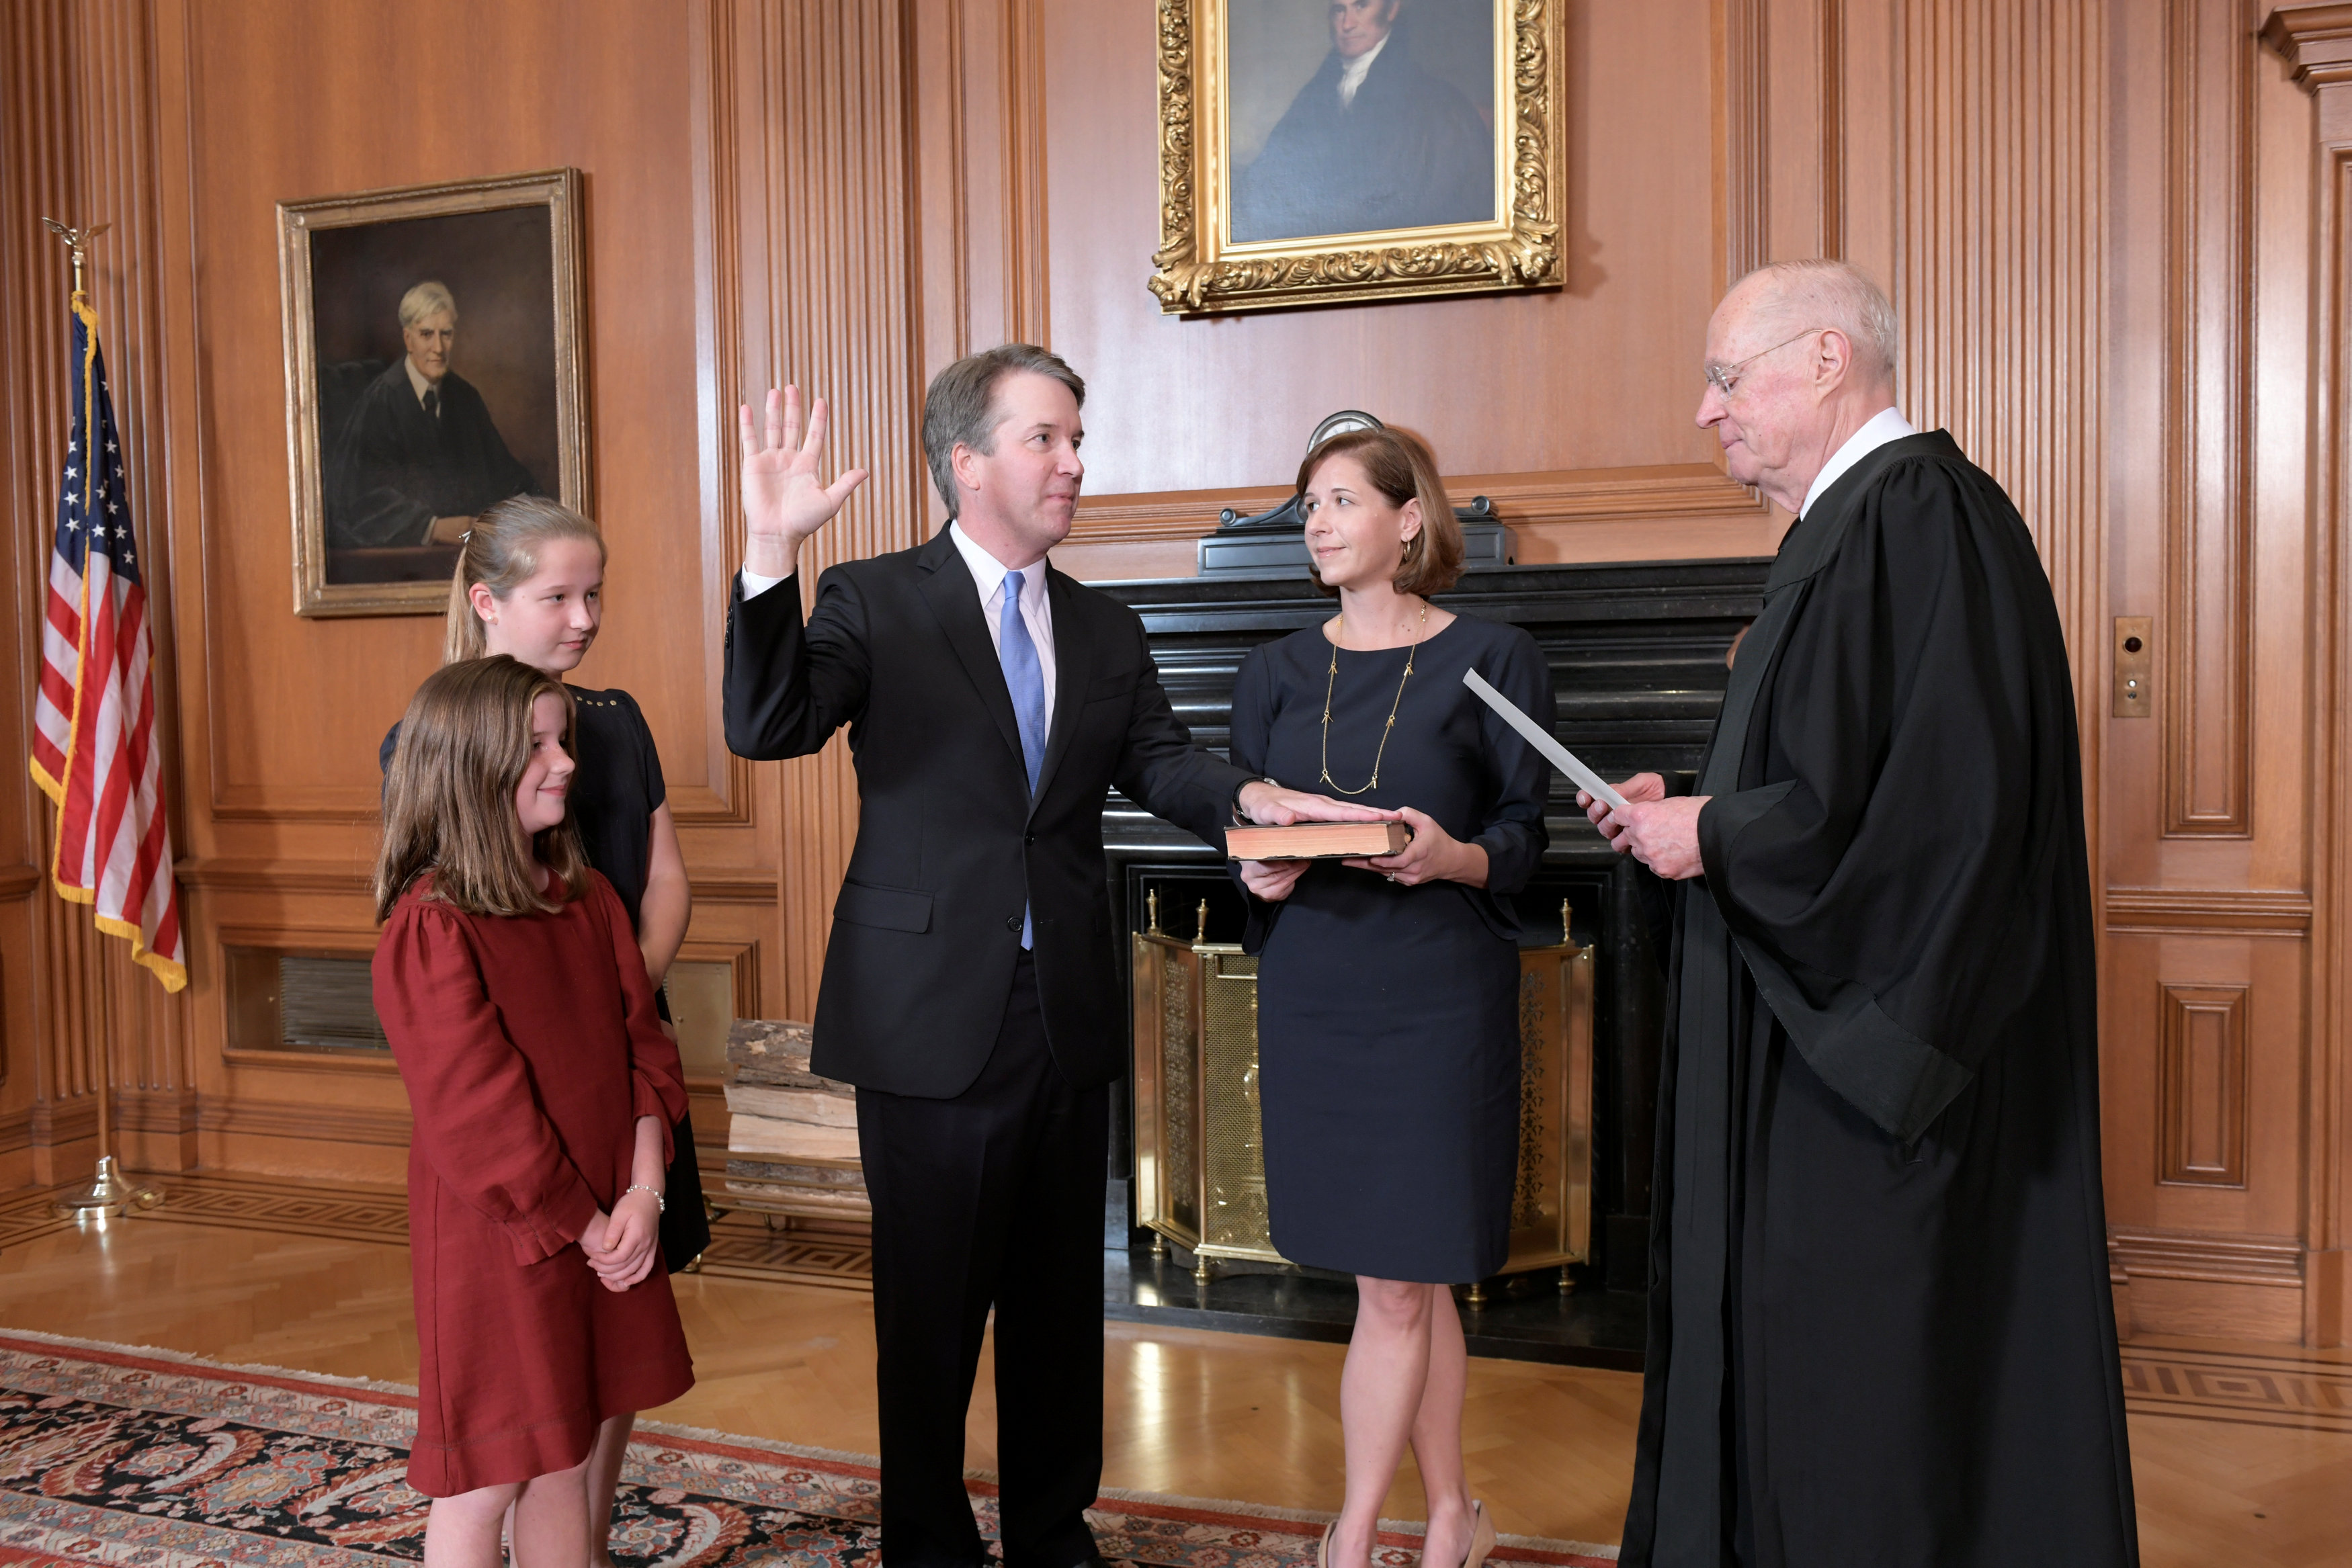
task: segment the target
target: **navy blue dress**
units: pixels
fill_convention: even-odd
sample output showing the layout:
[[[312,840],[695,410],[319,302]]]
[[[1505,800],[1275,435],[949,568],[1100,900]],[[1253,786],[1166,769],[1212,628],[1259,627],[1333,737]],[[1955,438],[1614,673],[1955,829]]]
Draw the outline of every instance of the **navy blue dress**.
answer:
[[[1520,1065],[1517,918],[1508,897],[1528,883],[1549,841],[1542,818],[1550,768],[1461,682],[1469,667],[1549,727],[1556,712],[1546,662],[1527,632],[1462,616],[1420,643],[1373,789],[1349,797],[1323,782],[1325,687],[1331,681],[1328,758],[1332,779],[1349,789],[1368,782],[1408,651],[1336,652],[1318,626],[1253,650],[1237,674],[1230,752],[1235,764],[1289,787],[1383,808],[1415,807],[1489,855],[1487,889],[1443,881],[1408,888],[1331,861],[1312,864],[1285,902],[1251,901],[1244,949],[1260,954],[1258,1017],[1261,1097],[1273,1242],[1293,1262],[1381,1279],[1452,1284],[1488,1278],[1506,1260],[1517,1158]]]

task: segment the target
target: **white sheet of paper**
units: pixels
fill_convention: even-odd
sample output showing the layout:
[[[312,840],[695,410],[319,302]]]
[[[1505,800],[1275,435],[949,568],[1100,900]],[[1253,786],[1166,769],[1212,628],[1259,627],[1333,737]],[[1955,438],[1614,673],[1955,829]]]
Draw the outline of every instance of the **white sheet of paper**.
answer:
[[[1587,765],[1557,742],[1549,732],[1482,678],[1475,669],[1465,668],[1464,684],[1486,702],[1548,760],[1588,793],[1615,809],[1626,805],[1624,799]]]

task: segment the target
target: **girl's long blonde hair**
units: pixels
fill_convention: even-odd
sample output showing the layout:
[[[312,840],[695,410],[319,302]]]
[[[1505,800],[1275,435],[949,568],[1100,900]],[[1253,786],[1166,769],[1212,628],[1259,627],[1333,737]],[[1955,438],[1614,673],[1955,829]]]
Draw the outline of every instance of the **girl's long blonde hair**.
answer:
[[[445,635],[444,664],[483,658],[487,652],[484,627],[471,602],[470,588],[482,583],[500,601],[537,571],[543,543],[557,538],[581,538],[595,543],[603,560],[606,552],[598,525],[582,514],[546,497],[520,495],[495,503],[478,515],[465,538],[452,580]]]
[[[565,705],[564,747],[573,750],[575,708],[563,683],[534,667],[503,654],[446,664],[425,680],[406,710],[386,779],[383,838],[373,883],[380,923],[420,874],[434,873],[430,896],[474,915],[510,915],[552,912],[585,890],[585,863],[572,816],[525,842],[516,812],[515,795],[530,758],[531,707],[541,695],[556,694]],[[542,864],[552,873],[562,896],[541,893],[536,867]]]

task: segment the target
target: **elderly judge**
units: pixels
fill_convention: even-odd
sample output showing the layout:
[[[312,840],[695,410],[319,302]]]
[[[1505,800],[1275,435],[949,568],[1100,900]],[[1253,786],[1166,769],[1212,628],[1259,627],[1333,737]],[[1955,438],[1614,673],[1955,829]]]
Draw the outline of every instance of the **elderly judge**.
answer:
[[[1798,514],[1769,576],[1762,612],[1740,646],[1695,794],[1670,799],[1655,774],[1627,780],[1617,810],[1582,800],[1604,834],[1675,885],[1670,1030],[1661,1086],[1649,1354],[1624,1563],[1668,1565],[2135,1563],[2137,1551],[2105,1239],[2099,1149],[2094,961],[2074,695],[2053,597],[2028,532],[2005,493],[1942,432],[1916,434],[1894,406],[1895,317],[1878,288],[1843,263],[1770,266],[1737,284],[1711,318],[1699,423],[1718,435],[1728,472]]]
[[[540,493],[533,474],[509,452],[479,391],[451,368],[458,321],[456,300],[442,282],[427,280],[407,289],[399,305],[404,356],[365,387],[341,432],[331,458],[328,542],[338,549],[457,544],[479,511],[510,496]]]

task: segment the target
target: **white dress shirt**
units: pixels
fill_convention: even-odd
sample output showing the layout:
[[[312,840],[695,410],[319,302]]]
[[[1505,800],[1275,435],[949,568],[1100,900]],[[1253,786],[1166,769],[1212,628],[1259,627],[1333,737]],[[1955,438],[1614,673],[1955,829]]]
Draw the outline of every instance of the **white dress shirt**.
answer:
[[[439,383],[428,380],[416,366],[413,359],[403,358],[411,388],[422,407],[426,394],[435,390]]]
[[[1042,559],[1024,569],[1019,609],[1037,652],[1049,729],[1056,695],[1056,662],[1049,598],[1046,591],[1046,562]],[[978,591],[982,616],[992,644],[1001,647],[1003,588],[1008,569],[962,531],[959,524],[950,523],[948,534],[962,557]],[[753,598],[788,579],[764,576],[744,569],[740,573],[744,599]]]
[[[1799,514],[1800,517],[1809,512],[1816,500],[1834,483],[1872,451],[1894,441],[1916,434],[1915,429],[1896,409],[1891,406],[1877,413],[1841,445],[1823,466],[1810,487]]]
[[[1380,43],[1354,59],[1344,62],[1339,86],[1339,95],[1343,106],[1351,108],[1353,100],[1373,62],[1385,47],[1388,38],[1384,37]]]

